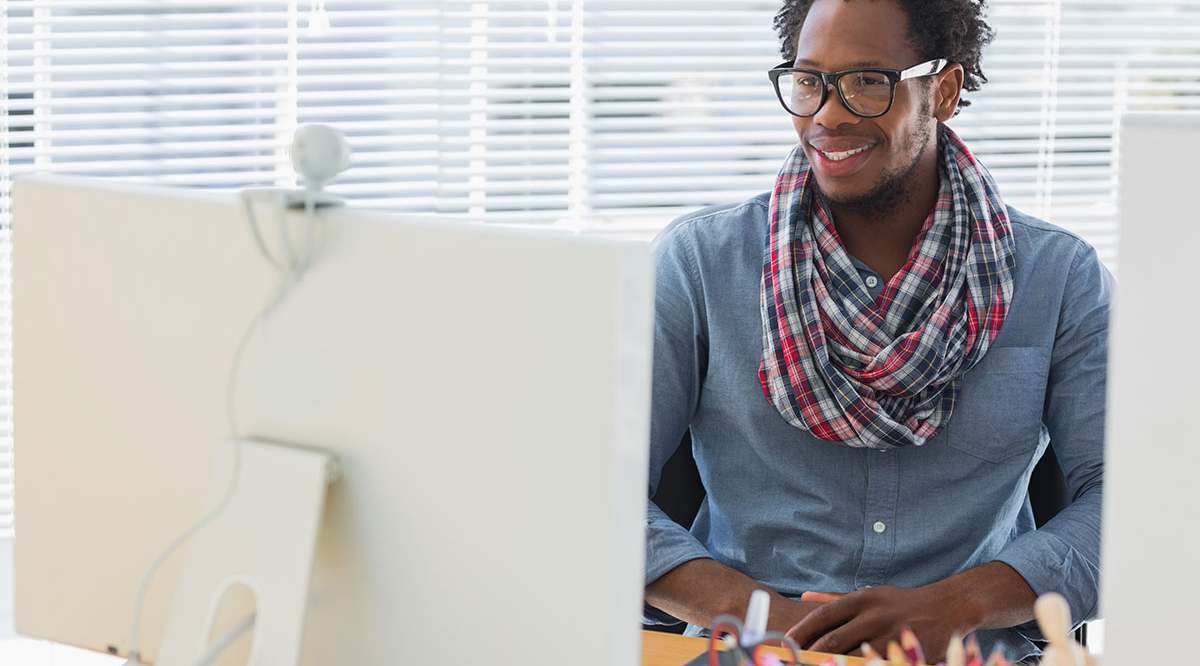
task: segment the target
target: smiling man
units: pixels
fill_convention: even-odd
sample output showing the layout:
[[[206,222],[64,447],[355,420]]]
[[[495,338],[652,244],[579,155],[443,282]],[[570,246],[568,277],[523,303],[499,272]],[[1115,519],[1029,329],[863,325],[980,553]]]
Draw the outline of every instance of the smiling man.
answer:
[[[694,634],[720,613],[741,614],[752,589],[768,588],[773,598],[769,629],[789,632],[803,647],[849,653],[867,641],[880,651],[908,625],[938,659],[952,634],[976,632],[987,650],[999,645],[1017,660],[1037,653],[1031,621],[1035,596],[1052,590],[1066,595],[1076,620],[1094,617],[1098,604],[1102,456],[1108,321],[1112,279],[1091,247],[1074,234],[1006,206],[988,170],[944,123],[967,105],[959,96],[984,84],[979,55],[991,37],[980,0],[791,0],[776,17],[786,63],[770,71],[783,111],[789,114],[799,139],[769,192],[736,205],[707,208],[675,222],[659,238],[650,486],[653,497],[663,466],[688,430],[707,495],[691,530],[677,525],[651,501],[647,530],[646,598],[653,621],[663,612],[690,623]],[[1050,522],[1036,530],[1028,498],[1030,471],[1052,445],[1073,501]],[[800,599],[805,591],[842,595],[824,603]]]

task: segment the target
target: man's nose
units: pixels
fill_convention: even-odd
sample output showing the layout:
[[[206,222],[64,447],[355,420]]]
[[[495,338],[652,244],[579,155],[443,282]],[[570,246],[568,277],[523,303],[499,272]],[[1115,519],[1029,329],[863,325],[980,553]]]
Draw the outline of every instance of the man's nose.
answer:
[[[845,124],[857,124],[861,119],[846,108],[834,84],[826,84],[827,94],[823,104],[814,117],[814,122],[819,125],[828,129],[835,129]]]

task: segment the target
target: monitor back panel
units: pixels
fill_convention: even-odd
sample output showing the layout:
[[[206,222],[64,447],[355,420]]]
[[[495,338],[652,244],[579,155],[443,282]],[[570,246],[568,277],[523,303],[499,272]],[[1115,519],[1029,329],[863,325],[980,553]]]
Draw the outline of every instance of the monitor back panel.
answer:
[[[408,663],[446,653],[497,663],[636,664],[639,642],[648,426],[652,295],[650,257],[644,244],[344,210],[328,214],[319,230],[323,248],[312,270],[250,340],[235,394],[243,435],[334,451],[345,472],[326,500],[305,632],[304,663]],[[104,186],[66,179],[38,178],[16,184],[14,246],[17,631],[98,650],[128,651],[131,610],[139,577],[165,544],[202,514],[215,443],[227,440],[226,385],[236,342],[277,283],[274,271],[256,252],[235,197]],[[171,560],[151,588],[143,630],[143,652],[153,659],[182,557]]]
[[[1200,115],[1130,114],[1121,128],[1120,153],[1121,223],[1116,296],[1111,333],[1109,377],[1102,580],[1106,664],[1179,663],[1193,647],[1200,584],[1193,572],[1200,547],[1200,535],[1194,527],[1200,517],[1195,491],[1200,463],[1200,431],[1195,420],[1200,399],[1200,354],[1195,350],[1200,323],[1195,277],[1200,236],[1200,209],[1196,205],[1196,155],[1200,153]]]

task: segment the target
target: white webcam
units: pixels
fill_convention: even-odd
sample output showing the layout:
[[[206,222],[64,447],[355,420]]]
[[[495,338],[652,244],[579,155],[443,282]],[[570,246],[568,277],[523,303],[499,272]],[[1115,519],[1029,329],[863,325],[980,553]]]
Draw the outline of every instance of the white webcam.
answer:
[[[319,190],[326,184],[348,168],[350,163],[350,148],[341,132],[330,126],[321,124],[305,124],[296,129],[290,148],[291,161],[296,172],[303,177],[305,186],[310,189]]]

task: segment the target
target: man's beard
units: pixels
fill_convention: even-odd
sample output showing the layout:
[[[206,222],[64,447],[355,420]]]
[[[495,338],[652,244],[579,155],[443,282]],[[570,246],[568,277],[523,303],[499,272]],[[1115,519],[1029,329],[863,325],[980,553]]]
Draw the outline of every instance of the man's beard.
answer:
[[[884,172],[878,185],[868,192],[857,196],[835,199],[825,194],[814,178],[814,195],[819,203],[833,211],[843,211],[867,218],[886,219],[886,216],[911,200],[913,193],[913,178],[930,143],[929,138],[931,134],[930,124],[924,124],[921,130],[911,136],[906,148],[911,151],[915,146],[920,145],[920,149],[908,165],[894,170]]]

